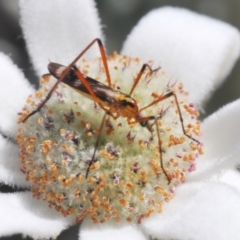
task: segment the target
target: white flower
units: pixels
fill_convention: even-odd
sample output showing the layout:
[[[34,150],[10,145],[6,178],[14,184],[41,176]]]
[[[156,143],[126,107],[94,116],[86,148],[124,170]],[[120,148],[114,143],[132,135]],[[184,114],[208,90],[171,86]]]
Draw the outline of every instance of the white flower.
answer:
[[[175,197],[169,203],[164,205],[163,213],[152,215],[140,224],[118,223],[107,222],[103,224],[94,224],[87,220],[82,223],[79,232],[79,239],[112,239],[114,234],[114,239],[149,239],[149,237],[160,239],[239,239],[240,215],[239,207],[240,197],[240,177],[234,169],[239,160],[240,148],[240,134],[239,130],[240,108],[240,101],[236,100],[206,119],[203,123],[203,138],[206,153],[197,160],[197,170],[191,174],[186,182],[177,189]],[[122,53],[128,55],[140,57],[142,61],[152,60],[163,68],[172,79],[177,79],[182,82],[190,93],[190,99],[200,107],[209,95],[224,79],[228,74],[238,57],[240,49],[239,32],[227,24],[178,8],[163,8],[152,11],[141,20],[129,36],[124,45]],[[56,0],[40,2],[21,0],[20,5],[23,27],[28,49],[38,76],[44,74],[49,60],[67,65],[93,39],[97,37],[102,38],[100,25],[93,1],[76,1]],[[8,139],[14,139],[17,131],[17,114],[22,108],[28,95],[34,92],[21,72],[6,55],[0,54],[0,72],[0,95],[1,109],[0,128],[0,183],[28,188],[29,184],[20,170],[20,163],[18,155],[18,147]],[[16,193],[0,194],[0,215],[2,219],[0,229],[0,237],[20,233],[37,238],[56,238],[59,233],[75,222],[71,217],[63,217],[54,210],[49,208],[45,202],[33,198],[29,191]],[[95,47],[88,52],[88,58],[99,56],[99,50]]]

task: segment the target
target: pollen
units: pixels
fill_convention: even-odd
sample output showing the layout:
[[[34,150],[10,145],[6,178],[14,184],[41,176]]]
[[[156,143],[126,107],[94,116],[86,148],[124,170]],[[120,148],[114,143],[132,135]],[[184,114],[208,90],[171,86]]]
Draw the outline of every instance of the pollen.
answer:
[[[109,221],[125,221],[141,224],[142,219],[150,217],[154,213],[160,214],[164,211],[164,207],[175,195],[175,188],[186,181],[190,173],[196,169],[195,159],[204,152],[201,140],[201,123],[197,118],[199,114],[193,103],[188,102],[188,94],[182,84],[168,78],[163,69],[152,61],[146,62],[153,72],[147,68],[143,71],[140,79],[130,96],[129,95],[143,65],[140,59],[127,56],[120,56],[115,52],[107,58],[111,80],[111,86],[101,88],[102,84],[107,85],[106,70],[101,58],[97,58],[90,61],[84,59],[79,61],[79,69],[85,75],[101,83],[101,84],[89,84],[96,96],[86,93],[82,94],[61,82],[50,98],[40,111],[23,121],[45,98],[56,82],[55,78],[49,75],[44,75],[40,82],[40,89],[26,99],[26,104],[19,114],[18,127],[16,139],[20,149],[19,154],[21,170],[30,184],[33,197],[48,202],[49,207],[53,208],[65,217],[72,216],[78,223],[87,218],[91,219],[93,223],[100,224]],[[129,97],[135,100],[129,103]]]

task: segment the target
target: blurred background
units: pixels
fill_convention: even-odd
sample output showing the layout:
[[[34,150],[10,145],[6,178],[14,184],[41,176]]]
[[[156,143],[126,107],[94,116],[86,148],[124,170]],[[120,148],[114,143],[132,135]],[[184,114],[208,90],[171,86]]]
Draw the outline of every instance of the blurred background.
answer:
[[[97,5],[100,17],[102,20],[103,28],[106,38],[106,45],[109,54],[110,53],[115,50],[120,51],[123,43],[126,37],[130,32],[134,25],[149,11],[155,8],[167,5],[184,7],[197,12],[203,14],[216,18],[229,23],[240,29],[240,0],[155,0],[96,0]],[[9,55],[13,60],[24,72],[27,78],[37,85],[38,80],[34,73],[27,54],[24,41],[19,23],[19,19],[18,0],[12,0],[10,1],[0,1],[0,51]],[[232,72],[228,77],[227,81],[218,89],[206,105],[205,108],[205,112],[202,116],[204,117],[212,113],[225,104],[234,100],[240,97],[240,61],[238,61]],[[73,240],[77,239],[77,234],[78,228],[75,227],[62,233],[58,239],[69,239]],[[2,239],[21,239],[20,235]]]

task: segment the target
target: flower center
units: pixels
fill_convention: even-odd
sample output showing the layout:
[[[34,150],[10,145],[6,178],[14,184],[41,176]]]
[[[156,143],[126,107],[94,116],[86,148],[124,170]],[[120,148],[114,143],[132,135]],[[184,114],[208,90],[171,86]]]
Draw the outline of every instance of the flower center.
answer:
[[[151,72],[147,68],[143,73],[139,82],[130,97],[129,94],[143,64],[139,59],[126,56],[120,56],[114,53],[108,60],[112,86],[104,92],[104,99],[100,93],[100,84],[90,85],[96,93],[96,98],[105,100],[104,106],[108,106],[109,112],[101,108],[89,93],[81,94],[74,89],[64,84],[60,83],[48,102],[40,111],[32,116],[24,123],[22,121],[29,113],[36,109],[39,104],[45,97],[56,81],[54,77],[46,74],[42,79],[40,89],[33,95],[28,97],[27,102],[20,114],[17,139],[20,149],[21,170],[26,175],[26,179],[31,182],[31,190],[34,197],[45,200],[54,208],[65,216],[74,215],[78,222],[87,217],[91,218],[94,223],[101,223],[111,219],[118,221],[124,219],[128,221],[140,222],[142,218],[150,216],[154,212],[162,213],[162,205],[173,197],[175,187],[184,182],[189,172],[195,169],[195,159],[203,152],[202,147],[197,140],[200,134],[200,123],[197,119],[198,113],[192,104],[187,102],[188,94],[184,91],[182,83],[173,82],[169,80],[162,69]],[[80,60],[79,70],[85,75],[107,86],[105,71],[101,59],[97,58],[91,61]],[[138,111],[134,114],[129,110],[127,104],[120,104],[120,96],[124,96],[134,100]],[[162,96],[168,96],[158,101]],[[183,120],[183,128],[180,116]],[[115,119],[110,113],[117,117]],[[152,65],[152,61],[147,64]],[[104,85],[101,90],[105,89]]]

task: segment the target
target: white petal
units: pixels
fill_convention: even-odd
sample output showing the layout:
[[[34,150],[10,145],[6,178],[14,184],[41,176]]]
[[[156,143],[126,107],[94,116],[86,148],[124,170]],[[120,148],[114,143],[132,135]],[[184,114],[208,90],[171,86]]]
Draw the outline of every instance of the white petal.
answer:
[[[88,221],[84,221],[80,228],[79,239],[80,240],[91,240],[95,239],[102,240],[120,240],[124,239],[125,240],[146,240],[148,239],[141,231],[138,227],[129,223],[118,223],[114,224],[114,223],[94,224],[92,222]]]
[[[1,183],[23,187],[25,187],[29,185],[25,179],[25,175],[20,171],[20,169],[19,150],[17,146],[0,135],[0,183]]]
[[[240,124],[240,99],[225,106],[221,109],[206,119],[202,124],[203,128],[202,130],[203,134],[202,141],[205,147],[205,153],[201,157],[197,159],[197,170],[190,175],[189,179],[193,180],[206,179],[212,175],[217,174],[226,169],[234,168],[237,163],[240,163],[240,132],[239,128]]]
[[[191,100],[197,104],[201,104],[208,97],[209,93],[215,89],[223,80],[232,68],[240,53],[240,38],[239,31],[228,24],[222,22],[190,11],[185,9],[169,7],[165,7],[160,9],[154,10],[141,19],[137,26],[134,28],[124,44],[122,52],[125,54],[137,56],[145,61],[154,60],[156,66],[160,65],[173,80],[178,80],[184,83],[185,87],[190,93]]]
[[[219,179],[219,181],[226,183],[231,186],[235,187],[239,192],[240,194],[240,174],[239,170],[230,170],[228,171],[222,175]]]
[[[21,0],[20,5],[21,23],[29,52],[38,75],[41,75],[47,72],[47,66],[49,61],[58,62],[63,64],[67,64],[72,61],[95,37],[102,38],[102,34],[100,25],[100,21],[95,6],[94,0],[83,1],[75,0],[70,1],[66,0],[36,1]],[[99,55],[99,51],[96,46],[88,53],[88,57]]]
[[[0,64],[1,68],[0,75],[0,110],[1,114],[0,121],[0,131],[7,136],[14,138],[16,133],[18,116],[17,113],[21,111],[28,95],[30,95],[34,90],[25,78],[21,70],[18,69],[16,65],[13,64],[10,58],[2,53],[0,53]]]
[[[72,220],[63,217],[54,210],[50,209],[47,204],[42,202],[43,201],[33,199],[30,193],[17,193],[13,194],[0,194],[0,216],[4,216],[4,219],[2,218],[0,230],[0,236],[7,236],[20,233],[30,236],[34,238],[56,238],[59,233],[66,228],[71,224],[72,224]]]
[[[184,240],[188,239],[195,240],[211,240],[215,239],[220,240],[224,240],[228,239],[235,240],[239,239],[240,219],[240,209],[239,211],[240,194],[230,187],[226,185],[205,183],[206,184],[185,184],[178,189],[176,197],[166,205],[166,209],[164,209],[162,214],[159,214],[143,221],[142,225],[146,232],[159,239],[175,239]]]

